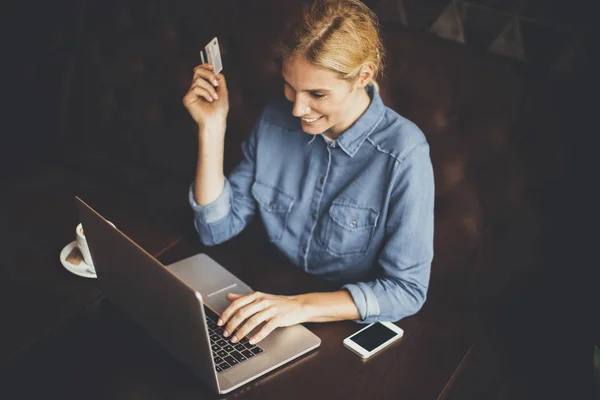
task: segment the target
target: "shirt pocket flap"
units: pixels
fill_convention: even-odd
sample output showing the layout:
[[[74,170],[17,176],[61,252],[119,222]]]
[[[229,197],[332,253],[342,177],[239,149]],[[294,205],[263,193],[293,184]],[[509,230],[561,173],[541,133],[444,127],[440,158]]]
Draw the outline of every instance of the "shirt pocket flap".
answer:
[[[330,206],[329,212],[331,219],[340,226],[345,229],[351,231],[355,231],[363,229],[371,229],[377,224],[377,220],[379,216],[379,212],[371,209],[354,205],[342,204],[335,204],[335,203]]]
[[[294,201],[292,197],[284,193],[279,190],[258,182],[255,182],[252,187],[252,195],[261,206],[268,211],[273,212],[286,212],[290,211]]]

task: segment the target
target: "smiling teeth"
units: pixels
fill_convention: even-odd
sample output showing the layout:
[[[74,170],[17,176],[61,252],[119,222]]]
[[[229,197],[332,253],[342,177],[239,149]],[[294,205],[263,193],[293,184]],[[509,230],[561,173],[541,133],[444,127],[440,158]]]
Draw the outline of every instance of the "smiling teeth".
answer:
[[[308,123],[311,123],[317,120],[318,118],[311,119],[307,119],[303,118],[304,121]]]

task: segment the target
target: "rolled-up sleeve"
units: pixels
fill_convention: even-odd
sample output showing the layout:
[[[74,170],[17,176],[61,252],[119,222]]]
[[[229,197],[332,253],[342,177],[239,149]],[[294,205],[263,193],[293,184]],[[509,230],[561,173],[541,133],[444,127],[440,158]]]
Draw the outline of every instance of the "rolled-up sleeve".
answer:
[[[352,283],[343,286],[352,296],[360,315],[358,322],[369,323],[380,321],[395,321],[414,314],[420,310],[426,299],[433,253],[434,211],[434,177],[427,143],[422,143],[414,148],[399,164],[399,173],[394,181],[388,216],[386,224],[384,245],[379,257],[377,267],[379,277],[373,281]]]
[[[261,118],[259,118],[248,138],[242,143],[242,160],[224,181],[224,187],[220,195],[212,203],[205,205],[199,205],[194,198],[194,183],[189,186],[189,202],[194,214],[194,224],[202,243],[209,246],[224,242],[235,236],[245,228],[253,217],[256,211],[256,203],[251,194],[251,187],[254,181],[255,169],[256,151]]]
[[[224,218],[229,214],[231,206],[231,186],[227,178],[225,178],[224,188],[220,195],[210,204],[202,206],[195,201],[194,195],[195,187],[194,183],[190,184],[189,197],[189,201],[194,212],[196,225],[197,224],[202,226],[216,222]]]

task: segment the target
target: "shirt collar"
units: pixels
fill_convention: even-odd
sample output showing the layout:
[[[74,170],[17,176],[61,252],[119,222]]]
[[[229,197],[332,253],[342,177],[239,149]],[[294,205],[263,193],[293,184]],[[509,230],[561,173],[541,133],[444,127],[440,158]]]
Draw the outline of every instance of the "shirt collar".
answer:
[[[372,84],[368,84],[366,89],[371,101],[367,109],[352,126],[345,131],[335,142],[350,157],[354,156],[362,144],[375,129],[384,115],[385,107],[378,92]]]

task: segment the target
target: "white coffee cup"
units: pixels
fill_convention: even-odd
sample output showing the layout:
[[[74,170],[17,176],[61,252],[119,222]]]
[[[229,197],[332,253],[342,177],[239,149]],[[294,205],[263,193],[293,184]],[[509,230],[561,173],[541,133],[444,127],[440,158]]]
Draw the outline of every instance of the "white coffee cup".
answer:
[[[81,223],[79,223],[76,228],[76,239],[77,245],[83,258],[84,262],[90,266],[93,266],[93,262],[85,236],[85,234]],[[108,221],[113,227],[115,226],[112,222]]]

